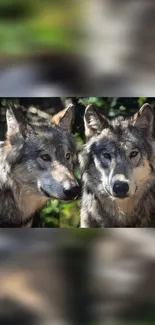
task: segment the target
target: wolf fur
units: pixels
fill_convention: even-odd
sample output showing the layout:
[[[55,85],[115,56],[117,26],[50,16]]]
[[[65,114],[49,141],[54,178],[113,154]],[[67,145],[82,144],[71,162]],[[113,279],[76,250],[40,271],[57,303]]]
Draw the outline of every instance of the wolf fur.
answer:
[[[149,104],[144,104],[139,111],[129,119],[117,118],[112,121],[108,121],[96,108],[90,105],[86,108],[84,119],[85,125],[86,143],[80,157],[83,191],[81,203],[80,224],[81,228],[94,227],[153,227],[155,224],[155,163],[154,159],[155,155],[155,142],[153,136],[153,127],[154,117],[153,110]]]
[[[73,106],[69,105],[66,109],[55,115],[49,122],[35,123],[30,123],[20,114],[20,110],[10,106],[7,111],[7,132],[6,139],[0,147],[0,165],[1,169],[0,178],[0,227],[20,227],[24,226],[28,227],[32,226],[34,214],[45,205],[48,200],[53,198],[59,200],[68,201],[76,198],[78,194],[78,184],[73,174],[73,168],[76,161],[76,153],[74,141],[71,132],[71,126],[73,114]]]

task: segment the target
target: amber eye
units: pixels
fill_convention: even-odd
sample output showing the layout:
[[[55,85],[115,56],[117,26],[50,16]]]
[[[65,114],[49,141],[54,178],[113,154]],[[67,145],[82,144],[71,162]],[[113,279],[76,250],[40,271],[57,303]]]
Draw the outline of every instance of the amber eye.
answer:
[[[70,160],[71,154],[68,152],[66,155],[66,159],[69,160]]]
[[[51,157],[47,154],[42,154],[44,155],[41,155],[42,160],[47,161],[51,161]]]
[[[136,157],[138,154],[139,153],[138,150],[135,150],[131,152],[130,157],[131,159]]]

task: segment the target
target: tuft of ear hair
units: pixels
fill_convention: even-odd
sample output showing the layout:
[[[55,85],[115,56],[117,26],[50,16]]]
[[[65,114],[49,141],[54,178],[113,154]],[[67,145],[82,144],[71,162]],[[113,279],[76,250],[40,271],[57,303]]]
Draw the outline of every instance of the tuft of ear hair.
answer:
[[[7,137],[10,137],[15,134],[20,132],[20,128],[19,123],[17,116],[17,114],[15,112],[15,108],[12,103],[9,103],[8,108],[6,112],[7,131]]]
[[[21,111],[20,107],[18,108],[17,108],[11,103],[9,103],[8,106],[6,113],[7,132],[7,139],[15,135],[20,134],[20,136],[24,136],[26,128],[28,127],[28,124],[26,120]]]
[[[131,119],[132,125],[133,125],[141,131],[145,132],[147,131],[151,133],[153,132],[154,116],[154,112],[152,106],[147,103],[143,105],[138,112],[131,117]]]
[[[100,134],[103,129],[108,128],[109,128],[109,123],[105,116],[100,114],[96,107],[95,107],[91,104],[86,107],[86,108],[84,116],[85,134],[86,138],[90,138],[92,136],[96,134]]]
[[[52,117],[50,122],[51,122],[52,125],[61,127],[64,131],[68,131],[71,132],[72,122],[73,121],[74,109],[75,108],[73,104],[69,104],[68,107],[56,114]]]

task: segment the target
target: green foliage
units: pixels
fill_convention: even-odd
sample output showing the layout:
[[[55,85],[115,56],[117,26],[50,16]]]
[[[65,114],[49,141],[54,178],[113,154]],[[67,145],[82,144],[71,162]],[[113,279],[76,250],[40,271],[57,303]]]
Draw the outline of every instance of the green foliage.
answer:
[[[60,203],[60,202],[56,200],[52,200],[48,202],[47,206],[43,209],[41,213],[41,217],[43,222],[43,226],[45,227],[64,228],[73,228],[78,226],[79,222],[79,210],[80,206],[79,201],[74,202],[73,200],[72,202],[65,204],[67,203]]]
[[[49,0],[39,1],[41,0],[35,1],[29,0],[25,1],[17,0],[12,1],[10,0],[2,0],[0,3],[0,28],[1,54],[12,55],[24,55],[44,49],[45,50],[54,50],[67,51],[71,52],[79,49],[78,39],[75,35],[76,31],[76,23],[79,13],[78,7],[70,1],[67,2],[67,11],[66,8],[66,2],[54,1],[50,2]]]

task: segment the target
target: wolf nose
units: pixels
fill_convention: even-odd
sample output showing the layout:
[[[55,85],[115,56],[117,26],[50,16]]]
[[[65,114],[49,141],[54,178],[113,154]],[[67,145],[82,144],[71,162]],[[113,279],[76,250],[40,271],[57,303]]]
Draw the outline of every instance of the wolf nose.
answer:
[[[63,191],[67,199],[71,200],[77,198],[79,195],[79,189],[80,191],[79,185],[78,187],[77,185],[69,189],[64,189]]]
[[[113,191],[117,197],[124,198],[127,194],[129,190],[129,186],[127,182],[120,181],[116,181],[113,186]]]

